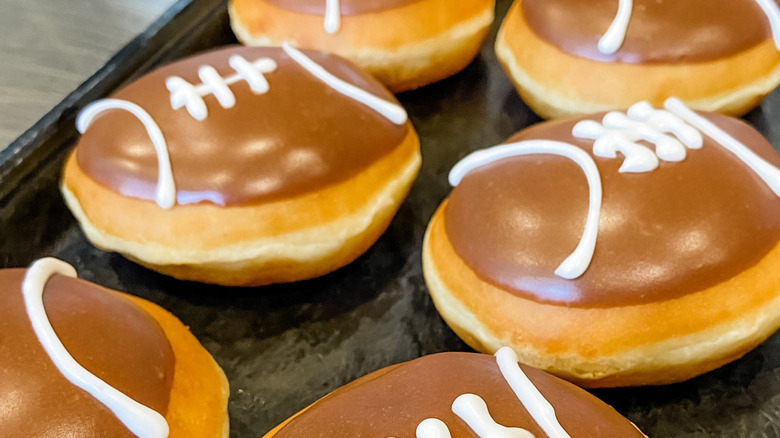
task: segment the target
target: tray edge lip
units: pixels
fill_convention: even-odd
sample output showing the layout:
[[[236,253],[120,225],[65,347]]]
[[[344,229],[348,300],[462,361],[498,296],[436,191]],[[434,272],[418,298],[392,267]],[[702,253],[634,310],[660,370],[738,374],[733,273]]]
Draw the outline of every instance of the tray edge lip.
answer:
[[[69,146],[77,135],[75,120],[78,110],[90,102],[108,95],[161,56],[179,39],[188,33],[175,31],[183,24],[191,23],[190,28],[199,24],[202,20],[187,20],[192,15],[198,16],[198,11],[205,10],[203,14],[207,16],[216,9],[225,7],[226,1],[202,0],[177,0],[170,8],[115,53],[96,71],[0,152],[0,205],[16,190],[18,183],[51,157]],[[171,41],[164,37],[172,32],[180,37]]]

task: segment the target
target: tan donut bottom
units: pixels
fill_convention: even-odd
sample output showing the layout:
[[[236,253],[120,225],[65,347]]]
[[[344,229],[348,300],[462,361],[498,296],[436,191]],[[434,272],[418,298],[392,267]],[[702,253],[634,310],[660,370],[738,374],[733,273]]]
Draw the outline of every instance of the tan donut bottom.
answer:
[[[247,45],[262,46],[266,45],[277,46],[288,40],[298,47],[329,51],[346,58],[370,72],[395,93],[417,88],[453,75],[467,66],[476,57],[494,19],[494,0],[424,0],[386,11],[352,16],[343,16],[340,31],[332,35],[325,32],[323,26],[324,16],[304,14],[280,8],[263,0],[231,0],[229,7],[232,27],[240,41]]]
[[[296,281],[323,275],[348,264],[368,249],[386,229],[406,195],[420,167],[419,140],[412,130],[397,150],[349,180],[303,196],[264,204],[223,208],[209,204],[184,205],[165,211],[153,202],[123,196],[98,184],[80,170],[73,153],[66,164],[61,189],[67,204],[79,222],[88,239],[99,248],[120,253],[145,266],[176,278],[228,285],[257,285]]]
[[[659,108],[667,97],[678,97],[694,109],[738,116],[745,113],[760,103],[762,99],[780,84],[780,55],[771,38],[755,48],[730,57],[709,62],[670,65],[666,64],[623,64],[598,62],[572,56],[538,37],[530,28],[522,12],[522,0],[517,0],[505,18],[497,37],[496,52],[499,60],[525,102],[539,115],[546,118],[556,118],[626,108],[639,101],[646,100]]]
[[[504,345],[512,347],[524,363],[547,371],[585,387],[607,387],[666,384],[685,380],[714,369],[738,358],[762,342],[780,327],[780,244],[755,266],[723,283],[678,299],[641,305],[612,308],[573,308],[539,303],[520,297],[480,280],[455,252],[448,239],[444,225],[445,201],[435,214],[426,233],[423,249],[423,264],[425,279],[438,311],[454,331],[467,343],[478,351],[492,354]]]
[[[130,295],[122,294],[130,299],[155,319],[159,323],[166,335],[172,348],[175,358],[174,376],[170,396],[168,411],[166,417],[170,430],[169,438],[227,438],[229,434],[229,424],[227,408],[229,393],[229,387],[227,379],[219,366],[191,333],[175,316],[153,303]]]

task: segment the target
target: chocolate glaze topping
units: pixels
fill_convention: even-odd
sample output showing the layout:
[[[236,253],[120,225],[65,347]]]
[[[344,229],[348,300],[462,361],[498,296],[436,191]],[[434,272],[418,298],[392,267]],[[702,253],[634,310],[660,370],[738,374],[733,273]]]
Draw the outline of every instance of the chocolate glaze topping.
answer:
[[[248,48],[232,47],[204,54],[169,65],[140,78],[112,96],[138,104],[155,119],[168,143],[179,204],[210,202],[220,205],[241,205],[270,201],[302,195],[348,179],[394,150],[409,132],[410,124],[398,126],[367,107],[337,92],[302,68],[279,48]],[[81,169],[98,183],[127,196],[153,200],[157,182],[157,155],[144,127],[135,117],[123,111],[112,110],[99,115],[82,137],[77,147],[77,162]],[[196,121],[184,107],[173,111],[165,81],[174,74],[195,85],[201,83],[197,73],[200,65],[212,65],[224,78],[236,73],[227,63],[231,54],[239,54],[251,62],[263,57],[270,57],[278,63],[277,70],[265,75],[271,87],[267,94],[255,95],[244,80],[229,86],[236,98],[236,106],[228,109],[221,107],[213,94],[204,97],[209,113],[204,121]],[[389,101],[396,102],[395,98],[378,82],[343,59],[321,52],[305,51],[308,55],[334,75]]]
[[[634,0],[634,7],[625,40],[621,49],[613,55],[606,55],[599,52],[597,44],[611,24],[617,12],[619,0],[522,0],[523,13],[531,29],[538,35],[568,54],[599,61],[617,61],[625,63],[655,63],[704,62],[730,56],[752,48],[772,37],[769,21],[755,0]]]
[[[672,299],[707,288],[726,280],[754,265],[780,241],[780,199],[742,162],[706,136],[703,149],[688,151],[687,159],[678,163],[661,162],[660,168],[648,173],[622,174],[617,172],[623,160],[593,157],[600,171],[603,188],[603,201],[595,252],[592,262],[583,276],[574,280],[566,280],[555,275],[554,270],[576,247],[583,232],[588,206],[588,186],[581,168],[565,158],[549,155],[531,155],[502,160],[476,169],[467,175],[453,191],[445,212],[446,233],[456,253],[484,281],[531,300],[582,307],[604,307],[639,304]],[[708,118],[774,165],[780,167],[780,157],[757,131],[740,120],[707,113]],[[534,139],[547,139],[568,142],[591,153],[594,141],[573,138],[571,129],[580,118],[539,124],[512,137],[509,142]],[[601,121],[603,113],[585,118]]]
[[[468,426],[452,412],[451,405],[456,398],[465,393],[472,393],[484,398],[491,415],[498,423],[510,427],[522,427],[540,438],[546,436],[534,421],[501,374],[494,357],[472,353],[444,353],[429,356],[378,371],[338,389],[312,406],[280,430],[273,438],[324,437],[414,437],[417,425],[426,418],[436,417],[446,423],[454,438],[479,438]],[[633,425],[610,407],[578,387],[534,368],[521,365],[522,369],[554,408],[559,422],[573,438],[598,437],[644,437]]]
[[[174,369],[174,356],[165,334],[154,319],[128,299],[84,281],[57,275],[48,280],[44,293],[44,304],[55,331],[71,355],[86,369],[133,399],[164,415],[167,411]],[[42,437],[135,437],[107,408],[89,394],[75,386],[59,372],[41,345],[33,330],[25,308],[21,288],[26,271],[22,269],[0,270],[0,310],[0,430],[3,437],[19,438]]]
[[[422,0],[340,0],[341,15],[357,15],[367,13],[379,12],[404,6],[421,1]],[[268,2],[282,8],[298,12],[309,14],[324,15],[326,10],[326,0],[265,0]]]

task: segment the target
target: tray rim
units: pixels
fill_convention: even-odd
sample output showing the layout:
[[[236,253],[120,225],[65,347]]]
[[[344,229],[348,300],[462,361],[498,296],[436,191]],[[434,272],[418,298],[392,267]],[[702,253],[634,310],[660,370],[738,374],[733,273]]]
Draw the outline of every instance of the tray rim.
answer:
[[[6,200],[26,177],[34,173],[36,169],[57,153],[71,146],[78,134],[74,124],[79,110],[91,102],[107,96],[157,63],[189,34],[180,32],[181,27],[194,28],[208,21],[213,14],[221,12],[227,7],[225,0],[178,0],[144,30],[116,52],[96,71],[4,149],[0,151],[0,204]]]

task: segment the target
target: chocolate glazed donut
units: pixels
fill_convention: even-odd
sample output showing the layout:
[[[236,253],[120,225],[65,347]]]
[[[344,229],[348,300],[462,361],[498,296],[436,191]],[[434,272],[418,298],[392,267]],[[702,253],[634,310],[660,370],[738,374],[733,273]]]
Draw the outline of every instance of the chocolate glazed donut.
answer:
[[[659,384],[684,380],[740,357],[780,328],[780,157],[760,134],[740,120],[711,113],[694,113],[676,99],[669,99],[664,110],[655,110],[646,102],[632,106],[626,113],[613,112],[539,124],[514,135],[506,144],[474,153],[454,167],[449,179],[456,187],[429,224],[423,251],[425,278],[439,311],[462,339],[481,351],[492,352],[505,344],[514,347],[523,361],[586,386],[617,386]]]
[[[44,296],[45,306],[53,327],[67,349],[80,364],[131,398],[163,415],[167,413],[174,372],[175,357],[163,330],[155,320],[127,298],[101,289],[84,281],[57,275],[48,282]],[[26,270],[22,269],[0,270],[0,284],[4,285],[0,298],[0,333],[4,334],[0,357],[0,398],[12,398],[21,405],[17,415],[4,415],[0,425],[3,435],[9,437],[74,436],[136,437],[105,406],[66,379],[50,360],[32,329],[21,292]]]
[[[458,410],[455,404],[465,401],[464,393],[483,400],[489,412],[484,418],[502,426],[522,429],[534,437],[548,436],[534,417],[534,407],[547,402],[555,411],[552,423],[558,423],[572,438],[595,437],[645,437],[631,423],[598,399],[577,387],[531,367],[521,366],[522,371],[530,380],[531,388],[539,391],[541,398],[525,403],[520,400],[497,365],[496,357],[471,353],[443,353],[428,356],[374,372],[343,387],[326,396],[268,434],[266,438],[358,436],[405,437],[432,437],[475,438],[494,435],[477,434],[467,421],[454,411]],[[426,423],[436,424],[439,430],[447,429],[450,435],[425,435]]]
[[[395,93],[420,87],[446,78],[465,68],[476,56],[493,21],[495,0],[230,0],[229,7],[232,27],[241,43],[254,46],[275,46],[287,42],[301,48],[321,50],[337,54],[350,60],[373,75]]]
[[[676,96],[695,109],[738,115],[749,111],[780,83],[780,11],[776,0],[659,1],[651,0],[517,0],[507,15],[497,38],[496,49],[499,59],[525,101],[543,117],[554,118],[614,109],[624,109],[634,102],[645,99],[659,106],[668,97]]]
[[[146,266],[177,278],[228,285],[247,286],[296,281],[320,276],[346,265],[368,249],[383,233],[408,192],[420,166],[419,141],[406,113],[391,93],[367,73],[338,56],[316,51],[301,51],[288,45],[281,47],[227,47],[186,59],[147,74],[109,97],[90,104],[80,114],[76,123],[83,134],[65,168],[62,194],[90,240],[100,248],[116,251]]]
[[[227,382],[220,368],[181,323],[166,311],[144,300],[105,289],[75,277],[75,271],[70,265],[55,259],[47,258],[36,261],[29,269],[0,269],[0,335],[0,395],[5,415],[0,416],[0,428],[4,437],[14,438],[61,437],[101,437],[134,438],[138,436],[152,437],[226,438],[228,433],[227,412]]]

